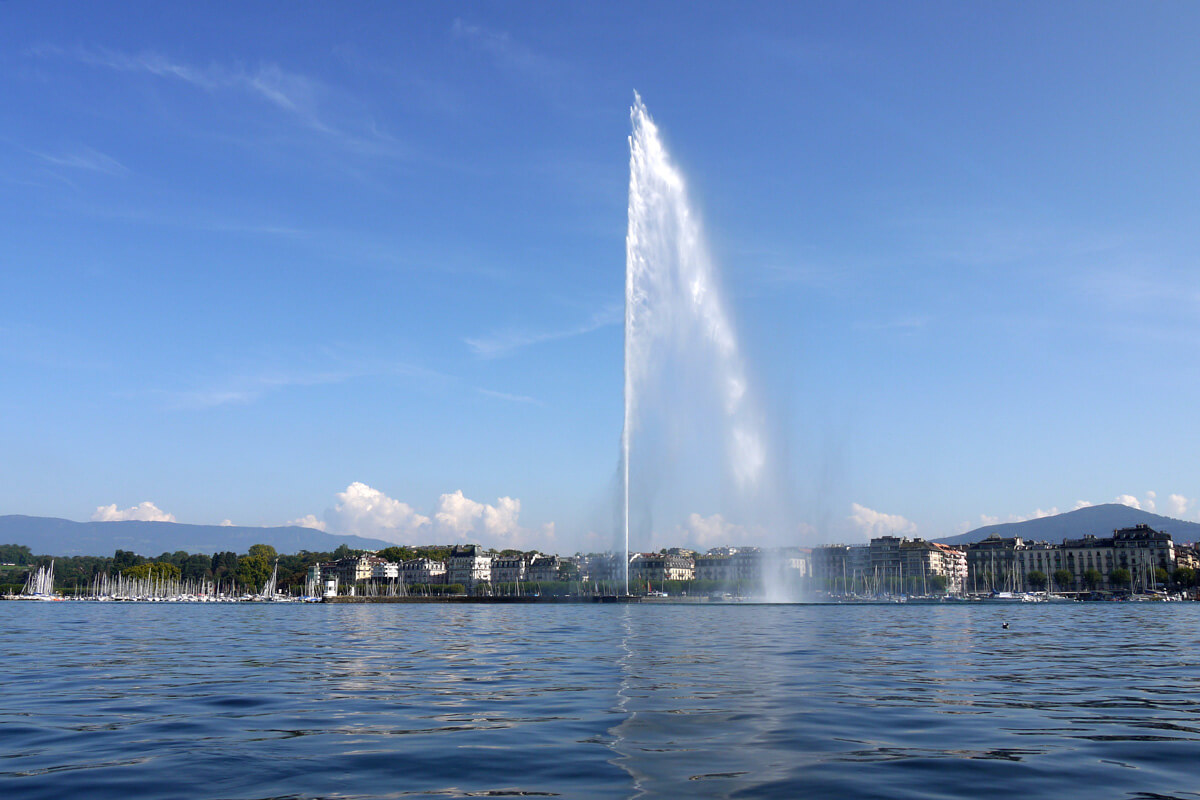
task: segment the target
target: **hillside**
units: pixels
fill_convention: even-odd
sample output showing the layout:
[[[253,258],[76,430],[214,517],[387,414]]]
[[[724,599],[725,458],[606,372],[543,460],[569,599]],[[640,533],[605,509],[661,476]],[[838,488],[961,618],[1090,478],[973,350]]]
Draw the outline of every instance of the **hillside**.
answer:
[[[211,553],[229,551],[245,553],[252,544],[269,544],[282,553],[295,553],[300,551],[329,552],[344,543],[352,549],[376,550],[388,546],[389,542],[347,535],[330,535],[314,529],[298,527],[256,527],[195,525],[167,522],[127,521],[103,522],[75,522],[67,519],[9,515],[0,517],[0,543],[28,546],[35,554],[62,556],[85,555],[111,556],[117,549],[128,550],[148,557],[181,550],[191,553]]]
[[[995,533],[1003,538],[1017,537],[1033,541],[1061,542],[1065,538],[1079,538],[1086,534],[1101,536],[1111,535],[1113,530],[1145,523],[1155,530],[1170,533],[1175,542],[1192,542],[1200,540],[1200,524],[1167,517],[1119,504],[1091,506],[1052,516],[1018,522],[997,524],[981,527],[960,535],[935,539],[945,544],[966,544],[980,541]]]

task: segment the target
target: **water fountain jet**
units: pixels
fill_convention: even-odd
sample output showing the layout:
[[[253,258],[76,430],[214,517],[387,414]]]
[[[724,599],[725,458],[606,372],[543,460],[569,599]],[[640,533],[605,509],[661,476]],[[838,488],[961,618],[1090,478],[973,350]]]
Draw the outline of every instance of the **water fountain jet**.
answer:
[[[752,493],[758,489],[766,461],[766,445],[761,422],[750,401],[745,363],[698,220],[691,206],[682,174],[674,165],[640,96],[636,94],[631,110],[630,171],[626,265],[624,352],[624,422],[621,441],[625,590],[629,594],[629,567],[631,457],[648,389],[669,359],[698,368],[684,373],[693,377],[700,372],[720,414],[726,465],[739,492]]]

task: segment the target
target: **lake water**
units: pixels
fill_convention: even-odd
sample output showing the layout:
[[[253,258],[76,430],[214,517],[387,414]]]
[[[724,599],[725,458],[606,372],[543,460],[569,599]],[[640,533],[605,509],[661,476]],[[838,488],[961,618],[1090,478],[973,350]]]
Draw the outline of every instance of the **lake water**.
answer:
[[[1140,604],[893,606],[674,606],[224,605],[28,603],[0,603],[7,644],[0,666],[0,794],[5,798],[394,798],[420,796],[947,798],[1200,798],[1200,604]]]

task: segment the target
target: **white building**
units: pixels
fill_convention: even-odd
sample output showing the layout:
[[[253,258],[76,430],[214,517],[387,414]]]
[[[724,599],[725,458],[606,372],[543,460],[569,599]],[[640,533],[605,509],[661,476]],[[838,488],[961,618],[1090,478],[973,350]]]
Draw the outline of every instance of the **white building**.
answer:
[[[402,565],[384,560],[371,561],[371,579],[397,579],[400,575]]]
[[[419,558],[405,561],[402,566],[402,577],[407,585],[430,585],[445,584],[447,571],[446,563],[426,558]]]
[[[485,555],[477,544],[454,547],[447,562],[447,584],[461,584],[469,591],[481,584],[492,582],[492,559],[490,555]]]

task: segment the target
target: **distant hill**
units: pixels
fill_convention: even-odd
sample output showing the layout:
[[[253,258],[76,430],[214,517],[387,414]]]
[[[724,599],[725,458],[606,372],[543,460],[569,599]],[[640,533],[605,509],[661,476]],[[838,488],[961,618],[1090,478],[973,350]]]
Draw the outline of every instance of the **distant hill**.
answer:
[[[295,553],[300,551],[331,552],[343,543],[353,549],[377,550],[389,546],[389,542],[348,535],[334,535],[303,527],[255,527],[196,525],[166,522],[130,521],[96,522],[75,522],[66,519],[9,515],[0,517],[0,544],[15,544],[28,546],[34,554],[61,556],[86,555],[110,556],[118,549],[133,551],[144,556],[156,556],[166,552],[212,553],[228,551],[246,553],[252,544],[269,544],[281,553]]]
[[[1118,504],[1091,506],[1052,516],[1018,522],[997,524],[978,528],[960,535],[935,540],[947,544],[965,544],[977,542],[996,534],[1003,538],[1019,537],[1026,540],[1059,543],[1065,538],[1079,538],[1086,534],[1101,536],[1111,535],[1113,530],[1143,523],[1158,531],[1169,533],[1175,542],[1200,542],[1200,523],[1183,521]]]

